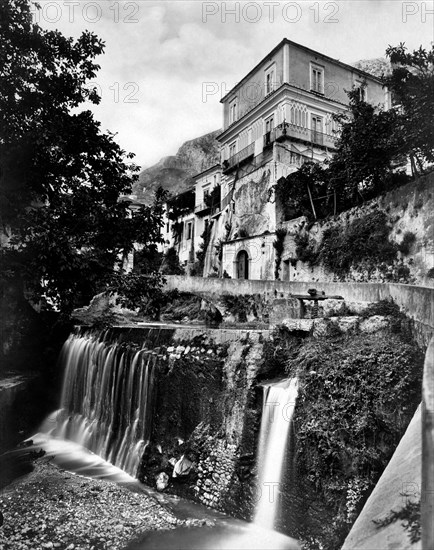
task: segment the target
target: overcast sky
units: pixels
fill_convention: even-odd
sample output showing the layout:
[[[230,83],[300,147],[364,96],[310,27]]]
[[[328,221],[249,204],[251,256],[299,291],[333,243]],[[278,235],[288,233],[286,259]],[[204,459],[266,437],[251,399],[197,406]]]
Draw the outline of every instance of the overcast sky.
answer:
[[[117,133],[117,140],[123,148],[136,154],[136,162],[144,167],[152,165],[164,156],[175,154],[179,146],[185,141],[220,128],[222,124],[222,106],[218,100],[285,37],[347,63],[362,59],[382,57],[387,46],[405,42],[409,48],[428,47],[433,39],[433,1],[417,2],[366,0],[345,1],[251,2],[154,1],[70,0],[38,0],[42,7],[38,22],[45,28],[59,28],[65,35],[77,37],[84,29],[93,31],[106,42],[105,54],[97,59],[101,67],[95,82],[102,96],[100,105],[92,108],[103,129]]]

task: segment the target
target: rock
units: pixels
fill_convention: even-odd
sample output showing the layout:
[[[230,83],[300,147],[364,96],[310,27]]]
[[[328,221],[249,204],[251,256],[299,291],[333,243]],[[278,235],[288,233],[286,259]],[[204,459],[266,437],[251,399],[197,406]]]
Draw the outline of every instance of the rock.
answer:
[[[282,324],[290,331],[300,331],[309,333],[312,329],[314,324],[314,319],[283,319]]]
[[[169,477],[165,472],[162,472],[157,476],[156,481],[156,487],[158,491],[162,491],[166,489],[168,485]]]
[[[349,316],[347,317],[339,317],[331,318],[331,320],[333,320],[337,323],[338,327],[343,333],[348,333],[346,332],[357,330],[358,325],[359,321],[359,318],[354,316]]]
[[[380,331],[388,328],[390,324],[389,320],[386,316],[375,315],[364,320],[360,322],[360,331],[367,333],[372,333]]]

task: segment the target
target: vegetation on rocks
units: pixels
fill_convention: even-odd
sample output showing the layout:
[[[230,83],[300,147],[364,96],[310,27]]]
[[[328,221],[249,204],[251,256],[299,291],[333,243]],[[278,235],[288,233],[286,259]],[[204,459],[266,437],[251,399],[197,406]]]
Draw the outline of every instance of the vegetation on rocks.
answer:
[[[310,237],[307,231],[298,233],[295,237],[297,259],[307,263],[311,266],[322,265],[330,272],[335,274],[339,279],[344,280],[350,274],[351,270],[366,272],[368,277],[375,271],[379,272],[384,280],[400,282],[410,282],[410,270],[402,261],[398,262],[398,250],[403,255],[408,254],[415,239],[414,233],[407,232],[400,244],[390,240],[391,228],[387,214],[381,210],[376,210],[354,219],[344,226],[332,223],[324,231],[318,244]]]

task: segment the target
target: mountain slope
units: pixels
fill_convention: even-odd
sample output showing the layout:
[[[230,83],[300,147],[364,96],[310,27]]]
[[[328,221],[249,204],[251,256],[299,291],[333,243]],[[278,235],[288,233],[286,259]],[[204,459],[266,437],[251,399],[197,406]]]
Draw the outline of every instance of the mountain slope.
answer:
[[[389,75],[391,72],[391,65],[389,61],[385,58],[375,58],[371,59],[366,59],[357,61],[352,64],[353,66],[366,72],[380,79],[382,75]]]
[[[144,170],[140,173],[138,182],[133,186],[133,193],[137,195],[137,199],[149,203],[151,202],[155,191],[160,185],[174,195],[186,190],[193,184],[192,177],[219,162],[219,144],[215,138],[222,130],[217,130],[184,143],[179,149],[176,155],[164,157],[156,164]]]

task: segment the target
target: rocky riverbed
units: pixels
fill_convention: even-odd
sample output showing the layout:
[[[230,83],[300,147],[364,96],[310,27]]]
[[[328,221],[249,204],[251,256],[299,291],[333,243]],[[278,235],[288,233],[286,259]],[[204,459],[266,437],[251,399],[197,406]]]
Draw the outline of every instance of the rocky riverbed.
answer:
[[[196,526],[214,523],[208,520],[179,519],[167,508],[148,495],[132,491],[113,482],[91,479],[62,470],[45,458],[41,458],[36,461],[32,472],[16,480],[1,491],[0,498],[0,548],[6,550],[38,550],[45,549],[76,550],[114,550],[124,548],[126,544],[139,538],[148,531],[167,530],[182,526]]]

